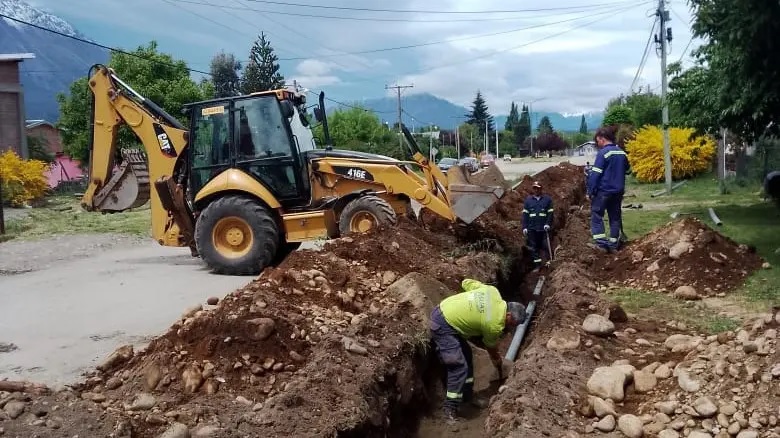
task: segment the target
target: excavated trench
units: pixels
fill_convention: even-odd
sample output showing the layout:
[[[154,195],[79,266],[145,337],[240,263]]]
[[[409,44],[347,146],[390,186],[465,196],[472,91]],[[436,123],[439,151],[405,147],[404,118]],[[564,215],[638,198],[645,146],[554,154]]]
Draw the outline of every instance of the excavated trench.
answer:
[[[382,401],[374,404],[385,420],[361,424],[351,429],[340,432],[339,437],[401,437],[438,438],[443,435],[470,438],[493,436],[501,431],[495,431],[489,435],[486,431],[490,413],[498,399],[498,388],[512,380],[486,382],[493,368],[484,351],[474,349],[478,396],[491,401],[491,407],[482,411],[465,407],[462,421],[456,426],[447,425],[438,414],[443,401],[445,373],[434,351],[424,345],[401,354],[405,368],[403,372],[384,376],[384,384],[378,384],[367,399]],[[570,268],[570,264],[555,262],[540,273],[533,273],[527,250],[523,245],[516,212],[508,214],[501,212],[514,209],[505,203],[487,214],[488,219],[473,226],[451,229],[466,250],[495,254],[493,266],[486,268],[493,272],[493,281],[506,299],[528,304],[540,275],[555,276],[556,270]],[[580,205],[584,198],[584,190],[577,166],[570,166],[576,169],[567,169],[569,178],[561,180],[554,196],[556,203],[555,229],[559,230],[552,238],[553,253],[562,253],[565,258],[572,258],[578,251],[557,251],[565,247],[567,239],[581,237],[583,230],[582,209]],[[556,294],[560,283],[554,282],[544,288],[536,308],[532,322],[515,364],[515,370],[524,368],[522,353],[533,336],[532,331],[544,314],[544,325],[555,325],[555,315],[545,314],[545,299]],[[522,199],[528,192],[529,179],[510,198],[510,202],[521,202],[513,207],[520,212]],[[560,172],[554,171],[537,174],[535,178],[548,184],[560,177]],[[506,353],[514,333],[510,333],[503,338],[499,346],[502,356]],[[405,397],[398,388],[411,388],[412,397]],[[571,225],[569,218],[579,216]],[[432,228],[437,228],[434,218]]]

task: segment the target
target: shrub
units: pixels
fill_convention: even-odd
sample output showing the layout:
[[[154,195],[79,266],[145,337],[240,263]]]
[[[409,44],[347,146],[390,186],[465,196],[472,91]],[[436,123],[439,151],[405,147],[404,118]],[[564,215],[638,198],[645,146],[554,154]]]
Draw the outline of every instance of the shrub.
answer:
[[[694,136],[694,130],[689,128],[669,128],[670,138],[672,173],[674,179],[683,179],[703,173],[709,170],[716,148],[715,142],[709,136]],[[626,149],[633,172],[639,182],[658,182],[664,179],[663,133],[658,126],[645,126],[636,132],[635,136],[626,143]]]
[[[14,152],[10,150],[0,155],[0,178],[2,181],[2,193],[3,201],[7,201],[14,206],[19,206],[43,196],[49,188],[44,173],[47,169],[47,164],[42,161],[36,160],[23,160]]]

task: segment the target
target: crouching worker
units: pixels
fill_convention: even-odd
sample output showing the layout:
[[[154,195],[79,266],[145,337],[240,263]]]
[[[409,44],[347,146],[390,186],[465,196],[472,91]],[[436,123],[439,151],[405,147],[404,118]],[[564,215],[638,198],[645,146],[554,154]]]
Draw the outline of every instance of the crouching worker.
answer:
[[[469,338],[481,338],[481,342],[487,350],[501,377],[503,361],[497,350],[497,342],[504,332],[512,330],[526,319],[525,308],[521,303],[504,301],[496,288],[471,279],[464,279],[462,283],[463,292],[446,298],[432,311],[430,325],[431,335],[440,359],[445,366],[447,374],[446,389],[446,398],[444,404],[444,415],[449,423],[456,420],[461,402],[466,401],[479,408],[484,408],[486,403],[473,398],[474,373],[471,348],[468,342]]]

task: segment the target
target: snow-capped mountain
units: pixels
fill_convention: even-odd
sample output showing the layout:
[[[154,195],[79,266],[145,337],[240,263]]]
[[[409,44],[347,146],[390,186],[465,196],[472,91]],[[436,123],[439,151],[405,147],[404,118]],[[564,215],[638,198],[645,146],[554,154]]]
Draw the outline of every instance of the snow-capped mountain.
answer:
[[[59,113],[56,95],[61,92],[67,92],[71,83],[79,77],[86,75],[90,66],[96,63],[106,63],[110,55],[104,49],[6,18],[0,18],[0,53],[34,53],[35,59],[24,60],[21,66],[21,80],[25,94],[26,119],[42,119],[53,122],[57,120]],[[0,14],[7,16],[67,35],[89,40],[67,22],[59,17],[38,9],[20,0],[0,0]]]

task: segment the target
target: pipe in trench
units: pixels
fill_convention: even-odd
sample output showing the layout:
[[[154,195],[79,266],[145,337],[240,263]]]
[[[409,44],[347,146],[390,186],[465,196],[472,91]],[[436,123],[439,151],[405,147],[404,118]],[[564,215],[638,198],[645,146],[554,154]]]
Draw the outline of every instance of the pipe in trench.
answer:
[[[509,348],[505,356],[505,360],[514,361],[518,353],[521,344],[530,324],[536,305],[536,298],[540,295],[542,287],[546,278],[542,275],[538,280],[533,293],[532,299],[528,304],[526,311],[526,320],[520,325],[517,328]]]

